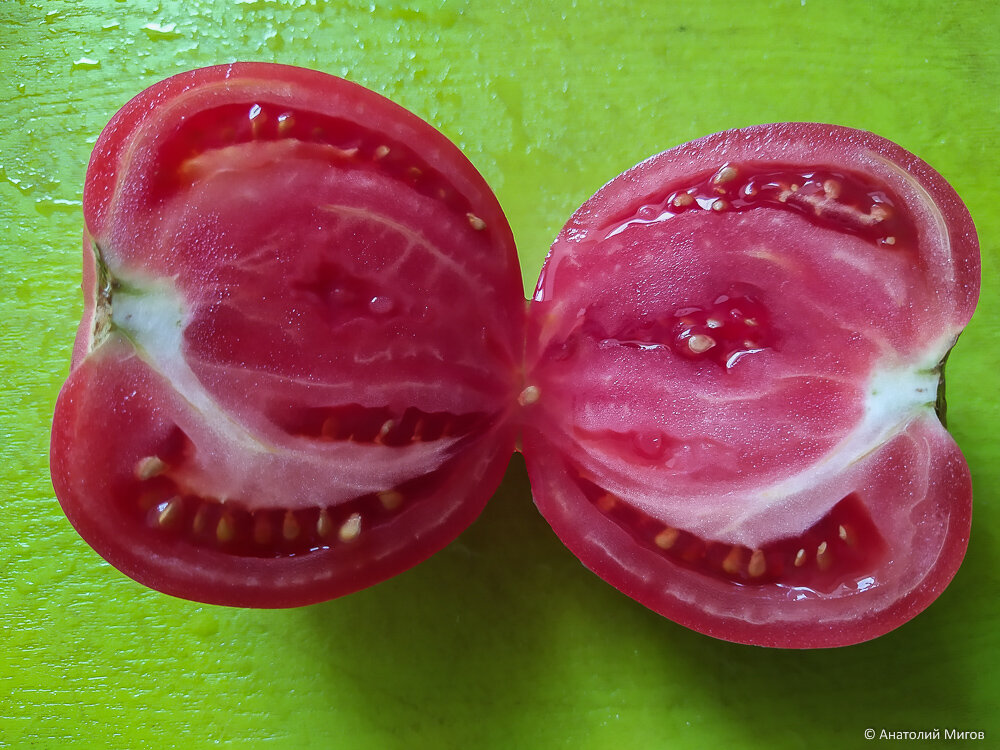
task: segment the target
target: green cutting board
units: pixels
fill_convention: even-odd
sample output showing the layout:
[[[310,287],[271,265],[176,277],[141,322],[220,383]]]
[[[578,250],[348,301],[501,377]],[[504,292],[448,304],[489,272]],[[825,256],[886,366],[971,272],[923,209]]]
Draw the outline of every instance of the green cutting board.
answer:
[[[987,2],[700,2],[633,0],[628,2],[301,0],[114,2],[6,2],[0,3],[0,339],[0,747],[59,748],[633,748],[778,748],[871,746],[863,732],[926,732],[954,730],[986,733],[976,747],[1000,746],[1000,612],[998,378],[1000,367],[1000,216],[997,179],[1000,112],[1000,6]],[[521,458],[513,459],[503,485],[481,518],[442,554],[393,580],[338,601],[287,611],[243,611],[184,602],[144,589],[105,564],[73,532],[54,499],[47,468],[48,427],[80,310],[81,185],[91,145],[111,114],[146,85],[184,69],[235,60],[276,60],[342,75],[383,93],[433,123],[461,147],[495,189],[514,227],[527,288],[533,284],[550,241],[573,210],[602,183],[654,152],[719,129],[780,120],[819,120],[870,129],[903,145],[938,168],[966,200],[981,234],[984,270],[983,301],[948,363],[950,427],[973,467],[976,507],[968,558],[951,587],[921,617],[872,643],[835,651],[787,652],[732,645],[694,634],[647,611],[584,570],[535,512]]]

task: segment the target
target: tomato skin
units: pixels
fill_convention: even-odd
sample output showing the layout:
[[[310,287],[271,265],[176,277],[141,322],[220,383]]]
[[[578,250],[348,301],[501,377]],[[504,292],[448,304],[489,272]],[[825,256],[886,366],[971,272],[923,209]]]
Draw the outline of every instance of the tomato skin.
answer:
[[[944,590],[964,557],[971,521],[971,481],[964,457],[933,413],[935,379],[979,297],[979,254],[974,225],[959,197],[933,169],[895,144],[870,133],[821,124],[781,123],[715,134],[652,157],[608,183],[577,211],[552,245],[526,320],[513,239],[502,210],[484,180],[447,139],[404,109],[354,84],[313,71],[259,63],[239,63],[182,73],[140,93],[114,116],[95,146],[84,191],[84,313],[53,422],[50,469],[56,493],[73,527],[112,565],[143,584],[178,597],[231,606],[290,607],[336,598],[398,574],[444,546],[477,517],[499,483],[519,432],[537,506],[562,540],[589,569],[641,604],[691,629],[726,641],[785,648],[835,647],[873,639],[913,618]],[[840,325],[826,325],[838,288],[855,288]],[[717,398],[717,411],[698,412],[689,395]],[[803,387],[776,385],[788,370]],[[835,247],[829,266],[812,251]],[[783,252],[783,235],[802,245]]]
[[[513,240],[503,212],[483,178],[450,141],[414,115],[356,84],[318,72],[263,63],[239,63],[183,73],[145,90],[118,112],[97,140],[84,189],[84,309],[69,377],[57,401],[51,441],[52,484],[68,518],[88,543],[118,569],[145,585],[182,598],[231,606],[290,607],[339,597],[406,570],[450,542],[477,517],[502,477],[515,443],[512,409],[519,387],[524,307]]]
[[[785,123],[714,134],[650,158],[606,184],[574,214],[551,247],[529,311],[525,383],[534,388],[521,440],[536,503],[561,540],[596,574],[654,611],[697,631],[733,642],[788,648],[834,647],[870,640],[902,624],[930,604],[951,580],[966,553],[971,517],[971,483],[966,461],[933,412],[941,364],[974,309],[979,287],[978,245],[969,212],[943,178],[912,154],[873,134],[821,124]],[[770,320],[750,320],[762,334],[731,357],[717,354],[733,322],[711,317],[742,297],[744,308],[767,311]],[[837,501],[851,495],[861,497],[861,512],[830,522]],[[886,216],[894,223],[886,241],[870,229]],[[767,187],[775,175],[797,175],[801,184]],[[868,524],[875,531],[859,550],[856,531]],[[817,191],[793,206],[797,189]],[[846,205],[862,197],[879,207]]]

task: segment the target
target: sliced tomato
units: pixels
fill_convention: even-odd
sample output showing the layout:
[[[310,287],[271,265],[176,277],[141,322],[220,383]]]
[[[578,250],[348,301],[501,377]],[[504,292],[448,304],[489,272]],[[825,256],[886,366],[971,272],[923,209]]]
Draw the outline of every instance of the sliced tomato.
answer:
[[[640,603],[692,629],[731,641],[786,647],[832,647],[874,638],[907,621],[933,601],[956,572],[966,549],[972,510],[968,466],[941,422],[944,360],[973,312],[979,289],[979,249],[969,212],[943,178],[915,156],[874,134],[820,124],[780,124],[719,133],[656,155],[610,182],[580,208],[557,237],[548,257],[529,311],[523,446],[536,503],[562,540],[593,571]]]
[[[267,607],[301,605],[351,592],[406,569],[448,543],[477,516],[501,479],[515,442],[511,413],[519,387],[524,311],[520,274],[509,225],[487,184],[453,144],[418,117],[358,85],[314,71],[257,63],[213,67],[175,76],[139,94],[114,117],[96,144],[84,191],[84,316],[78,332],[71,373],[56,405],[51,448],[53,486],[68,517],[87,542],[126,575],[169,594],[206,602]]]

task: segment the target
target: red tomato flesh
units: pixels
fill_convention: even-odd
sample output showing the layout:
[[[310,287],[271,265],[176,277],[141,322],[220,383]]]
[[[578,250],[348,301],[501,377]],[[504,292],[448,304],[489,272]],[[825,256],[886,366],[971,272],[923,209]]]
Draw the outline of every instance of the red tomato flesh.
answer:
[[[520,275],[511,233],[498,203],[478,173],[446,138],[400,107],[352,83],[316,72],[263,64],[239,64],[195,71],[168,80],[139,95],[106,128],[95,149],[85,189],[85,310],[70,377],[57,404],[52,443],[53,482],[68,516],[87,541],[117,567],[143,583],[181,597],[233,605],[290,606],[332,598],[398,573],[445,545],[474,519],[497,486],[514,447],[514,421],[508,417],[518,389],[523,318]]]
[[[527,382],[532,391],[523,444],[537,505],[569,548],[600,576],[657,612],[704,633],[736,641],[794,648],[856,643],[889,631],[928,605],[953,576],[964,554],[970,524],[971,488],[966,462],[936,415],[944,359],[971,315],[978,291],[978,251],[969,214],[944,180],[911,154],[872,134],[830,126],[785,123],[717,134],[653,157],[610,182],[581,208],[562,231],[548,256],[529,314]]]
[[[114,116],[95,147],[84,190],[84,308],[70,375],[56,405],[51,450],[53,485],[70,521],[98,552],[130,577],[166,593],[206,602],[259,607],[296,606],[340,596],[401,572],[448,543],[475,518],[496,489],[520,431],[536,504],[568,547],[598,575],[653,610],[702,633],[737,642],[800,648],[844,645],[874,638],[908,620],[934,600],[959,568],[972,515],[968,466],[943,426],[943,362],[975,307],[979,282],[978,246],[969,213],[940,175],[910,153],[875,135],[840,127],[790,122],[716,134],[654,156],[606,185],[571,217],[549,253],[526,319],[511,230],[490,188],[452,143],[420,119],[359,86],[314,71],[256,63],[202,69],[171,78],[143,92]]]

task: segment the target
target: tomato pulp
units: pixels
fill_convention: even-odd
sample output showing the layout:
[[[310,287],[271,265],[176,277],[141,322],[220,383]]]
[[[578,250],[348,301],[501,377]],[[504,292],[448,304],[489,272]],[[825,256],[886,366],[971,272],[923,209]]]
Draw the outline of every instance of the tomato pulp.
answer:
[[[733,641],[788,647],[834,646],[866,640],[893,629],[931,603],[955,573],[967,544],[972,492],[966,463],[939,419],[943,361],[975,307],[979,253],[970,217],[953,190],[922,161],[878,136],[828,125],[781,124],[720,133],[657,155],[610,182],[578,210],[553,244],[526,316],[516,252],[504,214],[484,180],[446,138],[405,110],[352,83],[311,71],[259,63],[209,68],[170,78],[141,94],[114,117],[97,142],[85,185],[84,311],[68,380],[57,403],[52,440],[52,482],[70,521],[100,554],[135,580],[178,597],[240,606],[293,606],[337,597],[401,572],[448,543],[476,517],[496,487],[520,435],[537,506],[569,548],[594,572],[643,604],[694,630]]]
[[[477,516],[501,479],[515,442],[511,405],[517,392],[523,334],[522,283],[508,223],[487,184],[453,144],[414,115],[362,87],[318,72],[266,64],[238,64],[194,71],[166,80],[139,95],[114,117],[97,142],[85,185],[84,316],[78,334],[71,374],[56,405],[51,454],[53,483],[68,516],[85,539],[112,564],[141,582],[176,596],[231,605],[290,606],[328,599],[361,588],[407,568],[448,543]]]
[[[846,128],[802,123],[761,126],[716,134],[652,157],[609,183],[581,207],[558,236],[546,261],[529,313],[527,376],[534,402],[525,421],[524,452],[537,505],[569,548],[597,574],[650,608],[695,630],[738,642],[798,647],[843,645],[873,638],[906,621],[933,601],[956,572],[968,542],[972,491],[967,464],[935,412],[943,406],[943,362],[975,307],[980,272],[974,228],[964,205],[940,176],[917,158],[878,136]]]

